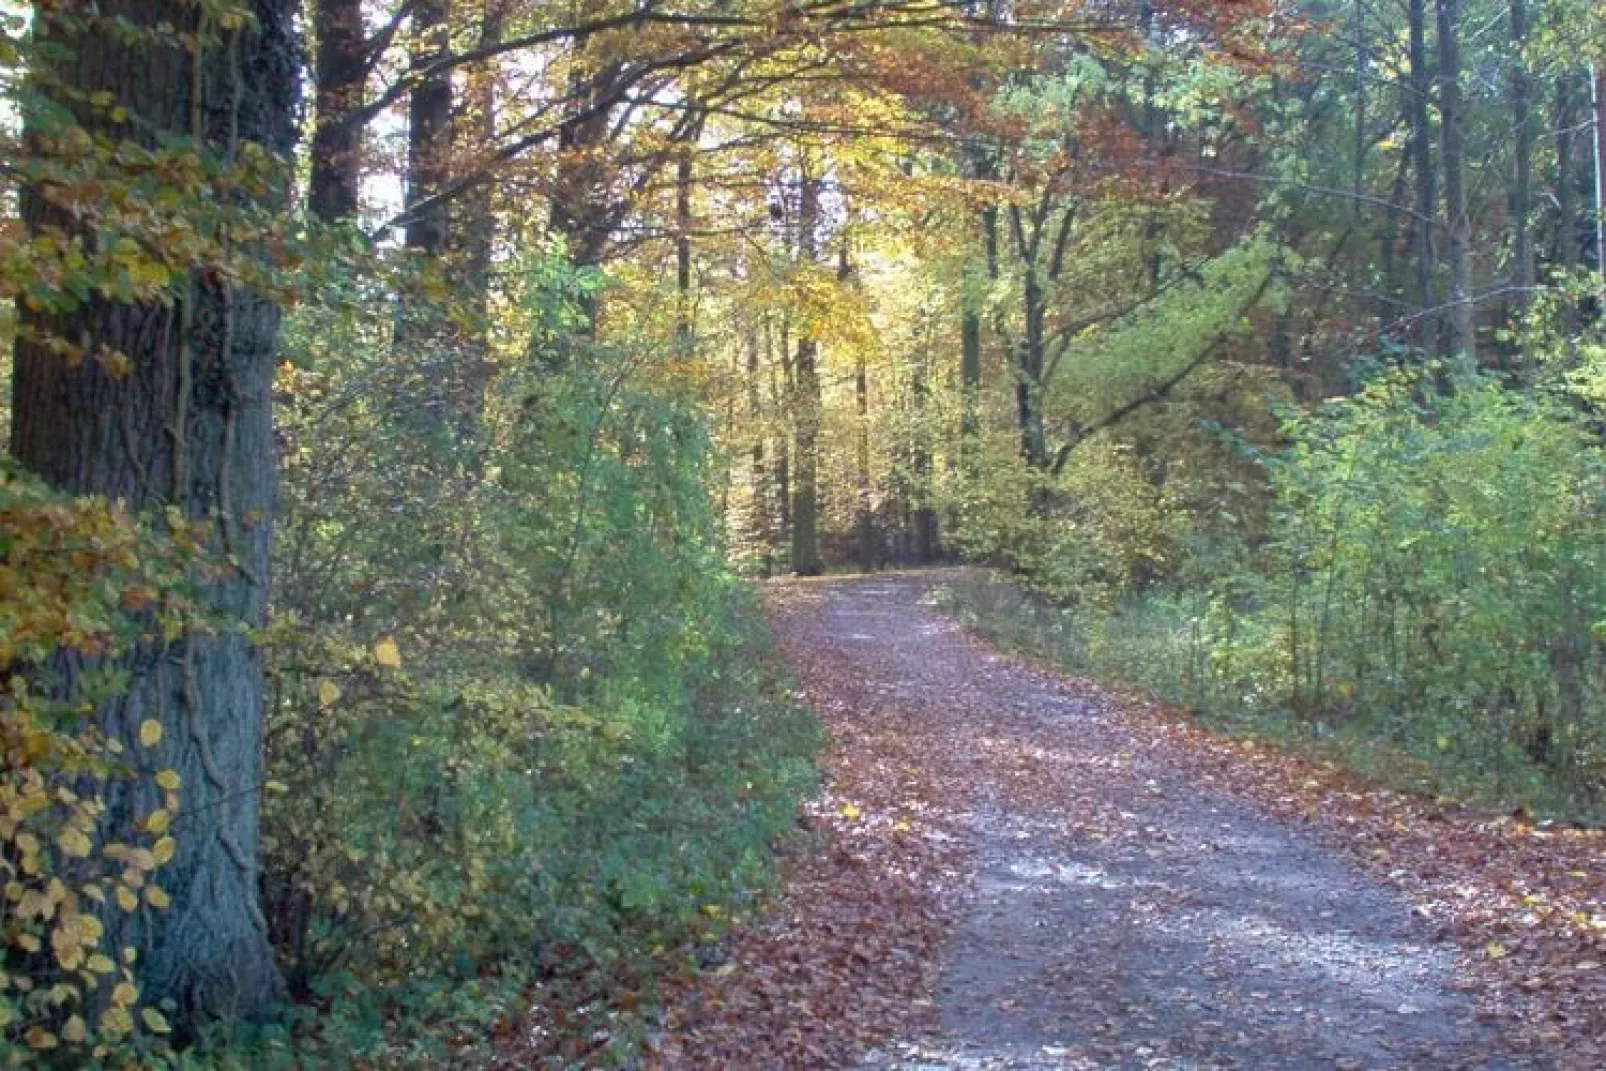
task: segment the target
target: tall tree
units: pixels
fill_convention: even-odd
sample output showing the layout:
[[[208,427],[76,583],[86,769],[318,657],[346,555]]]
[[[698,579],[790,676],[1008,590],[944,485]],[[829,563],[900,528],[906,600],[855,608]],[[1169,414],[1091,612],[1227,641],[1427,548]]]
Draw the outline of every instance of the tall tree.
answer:
[[[173,999],[187,1018],[262,1014],[279,988],[258,903],[258,809],[263,721],[263,666],[247,630],[262,624],[266,602],[275,463],[270,405],[280,311],[272,299],[214,265],[200,264],[182,281],[172,303],[120,301],[103,293],[48,315],[24,304],[25,331],[15,349],[12,452],[22,464],[62,491],[107,497],[206,527],[227,568],[194,578],[205,610],[247,626],[186,635],[157,649],[143,648],[123,665],[128,688],[97,713],[107,733],[126,740],[149,718],[168,726],[155,758],[181,775],[186,805],[175,855],[162,874],[172,902],[168,911],[106,914],[111,947],[136,946],[147,997]],[[214,4],[175,7],[167,0],[104,0],[90,17],[68,5],[40,5],[34,11],[40,58],[34,85],[53,106],[26,115],[27,135],[34,145],[51,145],[64,118],[108,147],[131,141],[150,153],[199,154],[225,173],[265,150],[278,163],[261,189],[248,184],[208,192],[213,203],[266,211],[282,203],[293,141],[298,82],[294,0],[254,0],[223,16]],[[47,180],[24,190],[21,212],[30,231],[42,241],[97,238],[94,209]],[[127,836],[150,803],[131,793],[111,798],[105,826],[113,837]],[[126,371],[100,360],[65,361],[49,340],[68,338],[88,351],[126,356]],[[236,239],[227,224],[211,237],[224,245]]]
[[[1415,252],[1418,345],[1425,352],[1437,351],[1439,318],[1435,307],[1436,248],[1433,225],[1437,212],[1436,174],[1432,146],[1433,138],[1429,115],[1433,84],[1426,37],[1426,0],[1408,0],[1408,41],[1409,73],[1407,95],[1414,179],[1415,211],[1413,227]]]
[[[329,222],[354,218],[359,204],[362,127],[351,119],[361,102],[369,68],[368,51],[361,0],[314,0],[312,15],[316,51],[314,136],[312,145],[309,206],[313,214]]]
[[[1454,358],[1474,366],[1477,356],[1476,309],[1474,305],[1472,235],[1466,188],[1465,120],[1461,79],[1460,31],[1462,0],[1436,0],[1439,105],[1446,222],[1448,234],[1447,253],[1450,281],[1447,322],[1449,351]]]
[[[1513,49],[1512,69],[1510,75],[1510,94],[1514,141],[1514,157],[1511,202],[1512,250],[1513,261],[1512,284],[1518,291],[1515,303],[1520,307],[1528,302],[1535,283],[1535,258],[1532,234],[1532,163],[1534,140],[1532,82],[1525,53],[1529,37],[1529,16],[1527,0],[1510,0],[1510,26]]]
[[[443,68],[450,51],[449,14],[447,0],[415,0],[412,16],[411,47],[411,68],[417,79],[408,100],[408,149],[406,185],[406,244],[410,249],[430,256],[444,253],[449,237],[447,206],[440,196],[447,184],[453,102],[453,89],[450,70]]]
[[[794,434],[791,481],[792,489],[791,531],[792,569],[799,576],[819,575],[824,569],[818,534],[819,510],[818,470],[823,403],[819,367],[819,341],[810,325],[799,340],[794,358],[793,404]],[[813,269],[817,257],[821,216],[821,179],[806,156],[799,163],[798,231],[797,250],[799,264],[805,272]]]

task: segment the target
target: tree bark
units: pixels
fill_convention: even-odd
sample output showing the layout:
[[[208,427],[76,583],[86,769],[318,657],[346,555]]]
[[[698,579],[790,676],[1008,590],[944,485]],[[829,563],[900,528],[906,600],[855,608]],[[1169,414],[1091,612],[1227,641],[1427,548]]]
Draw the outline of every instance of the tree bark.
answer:
[[[1579,264],[1581,251],[1580,231],[1582,222],[1578,210],[1575,134],[1572,126],[1577,120],[1575,79],[1565,74],[1557,81],[1554,111],[1556,166],[1554,194],[1557,208],[1554,244],[1554,261],[1563,271]]]
[[[751,536],[761,547],[761,575],[768,578],[773,572],[774,533],[770,507],[770,489],[766,463],[763,401],[760,386],[760,347],[756,334],[750,332],[746,340],[747,352],[746,378],[748,418],[751,434],[750,456],[752,505]]]
[[[421,80],[409,96],[409,112],[405,241],[408,248],[428,256],[438,256],[446,250],[449,234],[447,205],[436,197],[446,185],[453,101],[451,75],[443,73]],[[415,71],[428,68],[444,59],[450,49],[447,0],[417,0],[412,16],[411,66]]]
[[[818,445],[823,405],[818,368],[818,341],[809,333],[799,339],[794,362],[793,406],[795,427],[792,464],[792,568],[797,576],[811,576],[823,573],[818,537]],[[820,180],[809,173],[806,167],[800,171],[799,255],[801,264],[812,265],[816,257],[820,208]]]
[[[178,510],[184,517],[211,525],[216,549],[236,564],[223,575],[196,577],[203,609],[253,628],[262,625],[266,603],[275,463],[270,404],[280,312],[273,299],[202,268],[173,307],[89,300],[70,313],[48,318],[22,311],[31,332],[15,345],[12,452],[22,464],[65,493],[106,496],[139,511]],[[145,718],[167,726],[161,744],[140,754],[182,777],[184,810],[175,826],[178,853],[157,875],[173,901],[167,911],[107,912],[107,948],[134,946],[146,1001],[174,1000],[185,1023],[267,1013],[279,990],[258,898],[258,793],[262,775],[263,685],[261,658],[244,631],[224,630],[139,648],[127,661],[128,689],[96,715],[109,736],[130,742]],[[294,144],[298,79],[294,0],[251,0],[252,20],[235,32],[187,22],[202,44],[198,54],[174,41],[133,45],[111,28],[118,19],[149,31],[180,17],[168,0],[101,0],[101,19],[63,24],[38,7],[34,32],[51,47],[39,86],[83,127],[113,143],[132,139],[150,147],[187,141],[211,157],[230,161],[250,142],[287,161]],[[27,189],[22,196],[22,218],[34,235],[56,228],[94,238],[75,210],[53,202],[49,189]],[[93,359],[70,365],[40,341],[47,334],[126,354],[132,368],[119,377]],[[143,786],[108,799],[105,836],[130,840],[137,816],[153,807]],[[262,196],[231,190],[224,203],[271,210],[283,204],[285,184]],[[133,118],[123,124],[81,102],[104,92]]]
[[[683,358],[691,355],[693,347],[692,300],[692,193],[694,176],[692,146],[686,145],[681,147],[677,155],[675,192],[677,305],[676,342],[677,349]]]
[[[855,449],[857,558],[862,571],[870,572],[877,567],[877,544],[873,506],[873,488],[870,464],[870,420],[868,358],[862,347],[856,347],[854,358],[856,415],[857,419]],[[839,250],[838,271],[839,284],[846,285],[853,276],[848,244],[845,238]]]
[[[1477,366],[1476,312],[1473,300],[1471,229],[1465,187],[1464,119],[1461,86],[1459,34],[1462,0],[1436,0],[1438,75],[1445,204],[1448,239],[1447,259],[1450,272],[1450,292],[1447,311],[1449,355],[1469,368]]]
[[[1409,82],[1407,91],[1414,176],[1415,205],[1416,293],[1418,308],[1418,345],[1424,353],[1436,353],[1439,343],[1439,318],[1436,312],[1435,279],[1437,268],[1433,224],[1437,211],[1436,173],[1434,167],[1429,109],[1432,87],[1426,42],[1426,0],[1408,0],[1408,28]]]
[[[1597,270],[1606,278],[1606,66],[1593,69],[1592,92],[1594,113],[1595,197],[1595,246]]]
[[[316,39],[315,112],[308,205],[313,214],[328,223],[354,219],[359,207],[362,126],[351,121],[354,111],[361,106],[368,67],[361,0],[315,0],[312,16]]]
[[[1532,117],[1532,83],[1523,51],[1528,41],[1529,24],[1526,0],[1509,0],[1512,41],[1515,54],[1511,76],[1510,94],[1514,132],[1514,169],[1511,206],[1513,259],[1512,283],[1518,290],[1514,304],[1520,309],[1527,305],[1536,281],[1531,219],[1532,207],[1532,163],[1534,140]]]

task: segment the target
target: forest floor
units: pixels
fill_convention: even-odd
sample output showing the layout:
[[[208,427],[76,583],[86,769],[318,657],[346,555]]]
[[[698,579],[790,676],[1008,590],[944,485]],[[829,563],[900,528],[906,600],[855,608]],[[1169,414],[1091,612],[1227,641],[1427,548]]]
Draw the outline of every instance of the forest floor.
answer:
[[[1606,1066],[1606,847],[1600,832],[1554,828],[1373,788],[1329,765],[1213,735],[1136,694],[1109,690],[994,652],[937,611],[931,597],[940,572],[774,584],[773,607],[779,643],[828,731],[827,785],[786,861],[784,891],[773,912],[729,937],[715,966],[670,988],[655,1062],[668,1067],[799,1068],[1322,1067]]]

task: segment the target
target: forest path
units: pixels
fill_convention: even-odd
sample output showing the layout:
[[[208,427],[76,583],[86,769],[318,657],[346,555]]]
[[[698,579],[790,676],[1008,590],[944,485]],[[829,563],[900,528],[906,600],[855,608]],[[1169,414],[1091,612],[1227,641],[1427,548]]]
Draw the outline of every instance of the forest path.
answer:
[[[838,798],[827,817],[851,823],[869,886],[897,884],[906,865],[870,846],[885,839],[914,845],[907,868],[945,875],[929,889],[949,927],[935,976],[934,1006],[903,1042],[880,1046],[865,1066],[910,1068],[1165,1067],[1446,1067],[1482,1062],[1493,1041],[1469,997],[1456,989],[1453,945],[1437,944],[1407,902],[1295,827],[1216,787],[1165,741],[1129,730],[1118,703],[1099,690],[1049,676],[989,650],[933,608],[929,574],[797,583],[777,602],[777,630],[785,653],[798,665],[807,697],[832,722],[853,721],[833,734]]]

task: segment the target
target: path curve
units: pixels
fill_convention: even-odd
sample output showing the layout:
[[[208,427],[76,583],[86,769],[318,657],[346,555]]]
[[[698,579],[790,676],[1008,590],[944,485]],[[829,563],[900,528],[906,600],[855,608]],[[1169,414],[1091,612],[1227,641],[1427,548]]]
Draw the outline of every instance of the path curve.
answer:
[[[1470,997],[1457,989],[1453,948],[1437,943],[1400,894],[1371,880],[1303,832],[1222,791],[1197,783],[1164,744],[1128,730],[1114,702],[988,650],[934,608],[929,576],[893,576],[817,583],[779,605],[776,628],[785,651],[851,685],[867,716],[893,709],[940,734],[949,752],[944,782],[952,787],[948,826],[968,848],[972,875],[940,965],[933,1031],[881,1047],[864,1066],[890,1068],[1228,1067],[1420,1067],[1505,1066]],[[826,686],[803,672],[812,700]]]

